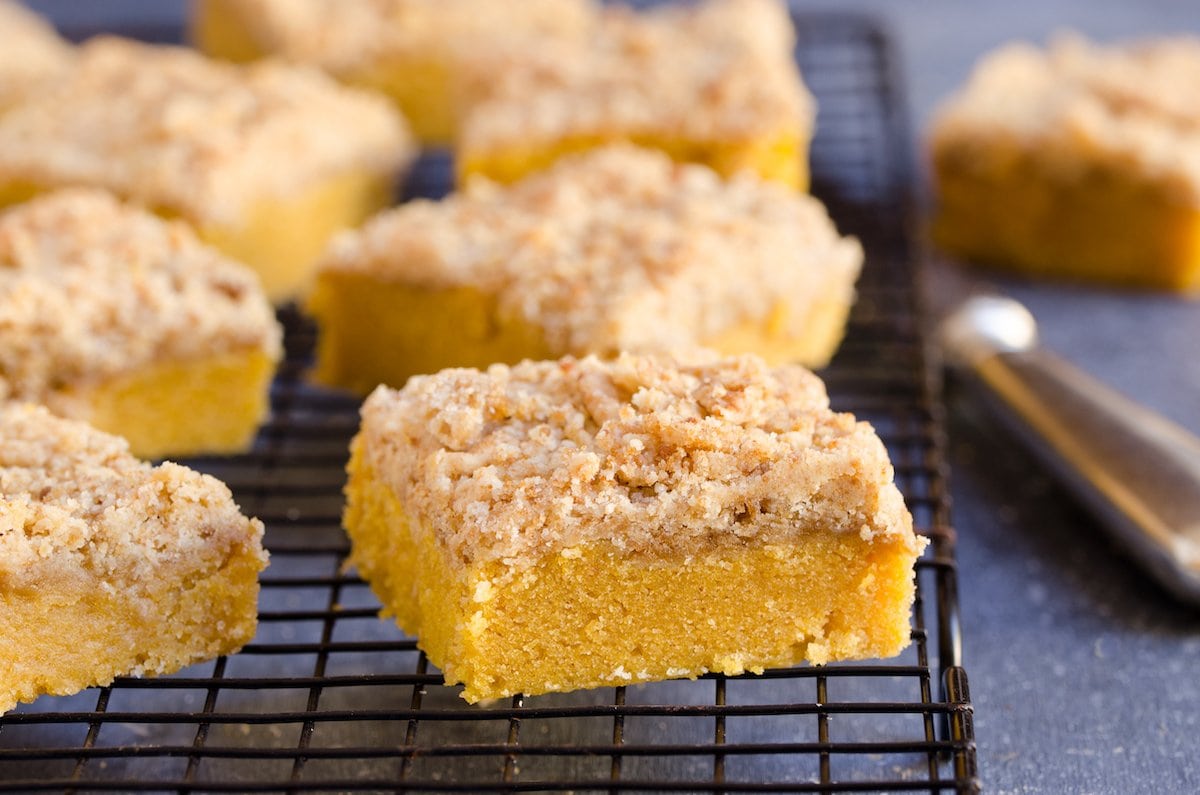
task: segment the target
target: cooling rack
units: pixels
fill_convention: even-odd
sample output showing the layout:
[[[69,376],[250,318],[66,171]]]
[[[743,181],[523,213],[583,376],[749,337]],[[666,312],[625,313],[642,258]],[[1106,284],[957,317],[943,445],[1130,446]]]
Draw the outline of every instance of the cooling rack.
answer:
[[[960,663],[954,539],[949,523],[942,413],[927,358],[915,278],[906,121],[897,66],[887,38],[870,19],[847,16],[797,14],[797,60],[821,107],[812,154],[815,193],[827,203],[840,228],[861,237],[868,259],[845,343],[825,375],[834,406],[873,422],[891,452],[899,485],[930,548],[918,565],[912,646],[896,660],[774,670],[758,677],[707,676],[700,679],[512,699],[468,707],[400,630],[376,617],[378,602],[345,563],[347,542],[339,527],[347,443],[357,424],[357,401],[304,383],[315,331],[295,309],[283,311],[288,356],[272,389],[273,417],[246,456],[186,462],[227,480],[244,510],[264,520],[273,561],[263,578],[259,634],[243,652],[160,679],[126,679],[70,697],[41,699],[0,718],[0,791],[242,792],[309,791],[604,792],[647,791],[729,792],[978,791],[968,680]],[[406,195],[442,195],[451,181],[447,157],[423,158],[406,189]]]

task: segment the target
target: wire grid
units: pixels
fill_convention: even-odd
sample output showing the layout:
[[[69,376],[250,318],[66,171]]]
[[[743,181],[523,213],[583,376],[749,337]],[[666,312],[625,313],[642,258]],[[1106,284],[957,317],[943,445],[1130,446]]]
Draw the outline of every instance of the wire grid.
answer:
[[[339,526],[348,440],[357,427],[357,400],[304,384],[315,331],[295,310],[284,312],[288,355],[272,391],[274,414],[249,454],[229,459],[197,459],[188,463],[227,480],[244,510],[264,520],[273,562],[263,577],[259,635],[241,653],[158,679],[126,679],[70,697],[41,699],[0,719],[0,791],[551,791],[831,792],[864,791],[975,792],[978,788],[969,696],[959,658],[953,534],[949,526],[941,408],[933,395],[912,268],[906,129],[899,80],[887,39],[869,19],[799,15],[797,58],[822,110],[812,153],[815,193],[826,201],[841,229],[860,236],[869,255],[845,343],[824,375],[835,407],[873,422],[890,451],[899,483],[919,529],[934,542],[918,564],[912,646],[897,660],[773,670],[759,676],[706,678],[513,699],[468,707],[405,635],[375,615],[379,605],[363,582],[344,567],[348,544]],[[407,195],[440,195],[450,184],[448,157],[424,158],[407,187]]]

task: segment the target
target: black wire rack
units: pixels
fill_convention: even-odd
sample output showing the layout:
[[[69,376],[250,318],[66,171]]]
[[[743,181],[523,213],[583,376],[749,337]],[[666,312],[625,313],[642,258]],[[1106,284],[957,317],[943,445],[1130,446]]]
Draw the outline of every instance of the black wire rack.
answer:
[[[897,62],[884,33],[869,18],[797,14],[798,61],[821,109],[812,155],[815,193],[826,202],[839,226],[863,240],[868,259],[845,343],[824,374],[834,405],[872,422],[888,446],[901,490],[931,548],[919,563],[911,647],[897,659],[782,670],[511,699],[469,707],[394,624],[377,619],[378,603],[363,582],[345,567],[348,543],[339,526],[348,440],[357,427],[357,401],[304,383],[315,331],[295,310],[285,311],[287,358],[272,390],[273,417],[247,455],[187,462],[228,481],[242,507],[265,522],[272,564],[263,576],[259,634],[242,652],[159,679],[126,679],[70,697],[44,698],[0,718],[0,791],[242,792],[287,791],[623,792],[628,791],[749,792],[975,792],[979,788],[967,677],[960,663],[954,536],[949,524],[942,413],[927,355],[915,278],[907,128]],[[407,195],[441,195],[450,185],[450,163],[444,155],[422,159],[406,190]]]

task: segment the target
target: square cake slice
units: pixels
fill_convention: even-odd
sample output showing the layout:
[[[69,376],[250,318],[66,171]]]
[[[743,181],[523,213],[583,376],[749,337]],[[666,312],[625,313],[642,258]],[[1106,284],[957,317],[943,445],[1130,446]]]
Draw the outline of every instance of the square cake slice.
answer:
[[[809,366],[824,366],[840,342],[863,259],[858,241],[840,236],[819,200],[747,174],[725,181],[707,167],[676,163],[661,152],[616,145],[565,159],[551,169],[504,188],[479,180],[445,201],[416,201],[382,214],[357,231],[336,239],[321,265],[309,307],[320,324],[316,379],[366,393],[380,383],[401,387],[408,376],[447,368],[595,353],[665,351],[704,346],[731,353],[755,352],[774,362],[798,361]]]
[[[932,162],[939,207],[934,236],[946,250],[963,258],[1029,275],[1188,291],[1200,291],[1200,112],[1195,87],[1200,80],[1200,39],[1189,37],[1154,39],[1115,45],[1097,45],[1073,35],[1059,37],[1045,49],[1022,43],[1006,46],[982,59],[965,88],[943,106],[931,129]]]
[[[915,561],[926,542],[915,534],[883,445],[869,425],[830,410],[821,380],[797,365],[772,369],[753,356],[688,363],[624,354],[610,363],[593,357],[454,370],[414,378],[399,392],[381,386],[365,403],[349,466],[345,523],[352,541],[352,561],[402,628],[417,636],[421,647],[468,701],[701,675],[710,671],[737,674],[778,666],[896,655],[909,643]]]
[[[272,301],[292,299],[307,286],[316,261],[332,233],[357,223],[389,202],[396,178],[415,153],[404,119],[382,98],[342,87],[318,71],[267,62],[243,67],[212,61],[190,50],[101,37],[84,44],[66,74],[0,117],[0,204],[12,204],[54,188],[81,186],[103,188],[167,216],[186,219],[204,239],[256,271]]]
[[[607,8],[584,42],[555,38],[517,53],[483,51],[474,66],[477,85],[464,90],[467,97],[456,155],[459,178],[478,174],[508,183],[545,166],[565,154],[621,141],[662,149],[678,161],[699,162],[726,176],[745,170],[803,191],[809,184],[807,156],[815,117],[814,101],[802,82],[793,57],[794,30],[785,5],[777,0],[706,0],[695,4],[673,3],[641,12],[620,5]]]
[[[81,423],[57,418],[38,406],[11,403],[0,406],[0,713],[44,694],[66,695],[94,685],[108,685],[117,676],[154,676],[240,649],[256,632],[258,576],[268,560],[261,546],[262,524],[241,514],[224,483],[168,462],[154,468],[131,457],[124,441]]]
[[[479,60],[481,51],[497,50],[514,55],[539,47],[546,37],[565,37],[578,41],[592,25],[596,8],[591,0],[302,0],[198,0],[192,4],[191,37],[198,47],[210,55],[245,62],[266,56],[317,66],[346,83],[382,91],[398,105],[423,143],[446,145],[456,137],[464,71]]]
[[[268,410],[268,390],[281,350],[281,330],[253,272],[200,242],[187,226],[123,204],[102,190],[74,189],[51,193],[0,214],[0,399],[40,402],[63,416],[87,421],[103,430],[126,437],[136,455],[148,458],[236,452],[248,447]]]

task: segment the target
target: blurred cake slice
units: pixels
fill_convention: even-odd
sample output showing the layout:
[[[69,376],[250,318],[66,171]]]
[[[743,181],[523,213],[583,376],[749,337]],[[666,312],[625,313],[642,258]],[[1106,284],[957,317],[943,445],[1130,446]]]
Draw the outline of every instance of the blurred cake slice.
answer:
[[[398,105],[423,143],[450,144],[455,138],[464,69],[479,59],[481,51],[496,50],[516,55],[539,47],[546,38],[559,37],[577,41],[591,25],[596,12],[591,0],[313,0],[199,0],[193,4],[192,38],[205,53],[236,61],[249,61],[268,55],[319,67],[347,83],[384,92]]]
[[[778,666],[896,655],[909,643],[915,560],[926,542],[915,536],[883,445],[869,425],[830,411],[821,380],[799,366],[771,369],[751,356],[681,364],[669,359],[624,355],[609,364],[594,357],[454,370],[412,378],[400,392],[382,386],[365,402],[349,468],[345,525],[352,540],[352,561],[402,628],[412,634],[449,683],[462,682],[467,701],[703,675],[710,670],[732,675]]]
[[[563,155],[620,141],[661,149],[678,161],[702,163],[726,177],[745,170],[803,191],[808,185],[807,151],[814,124],[814,101],[802,82],[794,60],[794,31],[785,5],[777,0],[707,0],[694,4],[671,4],[639,12],[623,6],[609,6],[584,42],[549,38],[536,47],[516,53],[482,51],[475,64],[476,86],[466,89],[467,105],[456,153],[460,178],[478,174],[507,183],[544,168]]]
[[[389,203],[395,180],[415,153],[405,123],[384,99],[342,87],[317,72],[270,62],[242,67],[211,61],[184,48],[141,44],[113,38],[98,38],[82,46],[69,73],[0,117],[0,204],[11,204],[60,186],[102,187],[166,216],[187,219],[205,240],[255,269],[272,301],[292,298],[308,284],[316,260],[330,236]]]
[[[935,236],[944,249],[961,257],[1029,275],[1191,291],[1200,289],[1200,112],[1194,87],[1200,82],[1200,39],[1181,37],[1099,46],[1075,36],[1064,36],[1044,50],[1027,44],[1011,44],[987,56],[977,67],[968,84],[940,110],[931,132],[932,163],[939,204]]]
[[[268,408],[268,388],[281,352],[281,333],[270,306],[251,271],[200,242],[188,227],[123,204],[101,190],[75,189],[49,194],[0,214],[0,398],[43,403],[60,415],[88,421],[100,429],[126,437],[137,455],[149,458],[240,451],[249,445]]]
[[[310,307],[319,324],[316,379],[365,393],[381,382],[400,387],[408,376],[455,366],[477,366],[570,354],[664,351],[705,346],[732,353],[757,352],[773,362],[796,361],[815,367],[827,363],[841,339],[863,255],[856,240],[840,237],[819,201],[745,173],[727,182],[706,167],[676,163],[662,153],[619,145],[564,159],[552,169],[505,188],[480,180],[443,202],[416,201],[381,214],[362,229],[336,239],[321,265]]]
[[[261,546],[262,524],[241,514],[222,482],[168,462],[154,468],[133,458],[122,440],[81,423],[52,417],[44,408],[25,404],[0,405],[0,713],[43,694],[66,695],[94,685],[108,685],[117,676],[157,676],[240,649],[256,631],[258,575],[268,560]]]
[[[37,91],[45,82],[61,76],[72,60],[72,47],[60,37],[48,22],[13,0],[0,0],[0,114],[19,102],[21,98]]]

